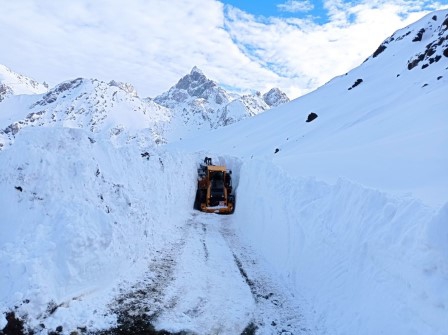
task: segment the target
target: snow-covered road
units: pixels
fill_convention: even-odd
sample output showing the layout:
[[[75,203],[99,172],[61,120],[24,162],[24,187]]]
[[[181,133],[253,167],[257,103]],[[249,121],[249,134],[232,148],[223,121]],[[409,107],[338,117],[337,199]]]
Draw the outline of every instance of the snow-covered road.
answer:
[[[119,322],[126,323],[125,328],[138,327],[136,321],[148,320],[156,329],[163,329],[173,333],[184,332],[194,334],[306,334],[312,333],[306,326],[297,302],[299,300],[282,287],[263,262],[247,246],[243,246],[232,229],[232,216],[223,216],[193,212],[182,228],[183,232],[180,239],[176,241],[169,247],[160,251],[159,256],[151,260],[150,270],[142,280],[137,283],[133,283],[117,298],[114,309],[118,316]]]

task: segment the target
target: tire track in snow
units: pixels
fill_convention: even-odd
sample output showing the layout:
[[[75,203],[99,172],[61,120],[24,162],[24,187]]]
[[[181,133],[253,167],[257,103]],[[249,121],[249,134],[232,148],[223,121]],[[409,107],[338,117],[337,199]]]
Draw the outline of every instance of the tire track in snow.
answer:
[[[188,230],[183,251],[180,256],[174,274],[175,278],[166,289],[165,302],[174,301],[173,307],[163,310],[159,318],[154,323],[157,327],[173,331],[183,331],[187,334],[202,334],[237,335],[242,333],[249,322],[251,313],[255,305],[251,293],[234,263],[233,255],[219,230],[219,216],[194,212],[187,223]]]
[[[311,334],[315,333],[307,327],[297,298],[277,281],[256,255],[249,247],[242,244],[231,227],[231,217],[224,217],[220,223],[220,231],[233,254],[234,261],[239,270],[241,275],[249,287],[256,303],[256,309],[253,315],[252,328],[250,334],[279,334],[284,335]]]

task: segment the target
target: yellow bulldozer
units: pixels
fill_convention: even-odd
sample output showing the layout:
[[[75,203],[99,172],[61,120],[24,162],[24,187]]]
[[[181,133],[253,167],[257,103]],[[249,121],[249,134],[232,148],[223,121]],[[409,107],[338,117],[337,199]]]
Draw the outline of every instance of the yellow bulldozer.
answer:
[[[202,163],[198,169],[198,185],[194,205],[194,209],[209,213],[228,214],[233,214],[235,207],[235,195],[233,194],[232,181],[232,171],[223,166],[213,165],[211,158],[206,157],[203,165]]]

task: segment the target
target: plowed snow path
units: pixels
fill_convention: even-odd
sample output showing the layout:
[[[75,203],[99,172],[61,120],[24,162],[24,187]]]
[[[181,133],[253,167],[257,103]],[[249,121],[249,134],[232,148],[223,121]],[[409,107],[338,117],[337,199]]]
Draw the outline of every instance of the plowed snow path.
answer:
[[[241,245],[230,224],[232,217],[206,214],[195,212],[187,223],[184,243],[173,274],[174,280],[165,288],[163,301],[166,308],[159,315],[153,325],[171,331],[188,331],[199,334],[241,334],[248,325],[253,324],[248,328],[257,329],[256,334],[296,334],[311,333],[306,328],[301,312],[293,297],[274,280],[249,249]]]
[[[187,223],[188,230],[182,252],[177,260],[177,265],[173,273],[174,279],[165,290],[164,303],[168,308],[163,311],[154,323],[157,328],[161,328],[171,331],[189,331],[200,334],[240,334],[250,321],[255,305],[251,292],[234,261],[233,254],[219,230],[216,220],[209,220],[217,216],[197,213]]]
[[[241,244],[232,227],[232,217],[193,212],[183,228],[182,238],[169,248],[160,252],[160,257],[153,260],[147,279],[132,286],[133,292],[122,297],[120,305],[126,307],[126,314],[138,315],[143,313],[150,316],[150,321],[156,328],[175,333],[208,335],[215,334],[225,335],[252,334],[312,334],[305,324],[297,299],[272,277],[268,267],[248,247]]]

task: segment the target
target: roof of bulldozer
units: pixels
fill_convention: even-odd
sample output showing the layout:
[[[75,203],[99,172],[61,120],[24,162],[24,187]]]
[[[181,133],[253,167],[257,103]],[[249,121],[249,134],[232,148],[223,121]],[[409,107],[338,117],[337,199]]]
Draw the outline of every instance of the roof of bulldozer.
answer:
[[[217,166],[213,165],[209,165],[207,166],[208,170],[213,171],[226,171],[226,167],[224,166]]]

